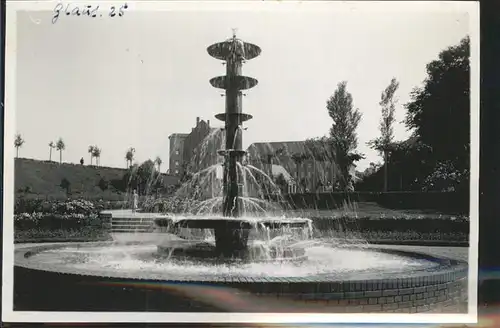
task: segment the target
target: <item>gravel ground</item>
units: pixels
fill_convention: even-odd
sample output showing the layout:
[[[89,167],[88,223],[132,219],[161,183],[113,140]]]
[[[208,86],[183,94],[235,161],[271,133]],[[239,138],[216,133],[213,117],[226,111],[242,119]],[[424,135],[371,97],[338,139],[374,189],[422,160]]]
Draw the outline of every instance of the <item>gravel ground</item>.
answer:
[[[464,261],[468,262],[469,252],[469,247],[453,247],[431,246],[405,246],[401,245],[397,248],[403,251],[413,251],[418,252],[429,253],[445,257]],[[376,247],[389,248],[394,248],[394,246],[377,245]]]

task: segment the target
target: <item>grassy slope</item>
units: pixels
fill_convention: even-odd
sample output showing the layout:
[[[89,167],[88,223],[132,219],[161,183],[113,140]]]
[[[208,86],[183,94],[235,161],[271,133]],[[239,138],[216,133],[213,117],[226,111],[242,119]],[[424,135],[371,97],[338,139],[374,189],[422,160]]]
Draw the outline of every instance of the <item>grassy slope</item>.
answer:
[[[99,182],[102,178],[108,181],[117,180],[121,180],[127,170],[121,168],[99,167],[76,164],[70,164],[19,158],[15,160],[15,185],[16,195],[23,195],[26,197],[44,197],[60,199],[66,199],[66,193],[64,189],[60,187],[61,181],[65,177],[71,184],[71,192],[73,197],[92,199],[101,198],[105,200],[118,200],[122,198],[119,192],[115,190],[110,186],[109,190],[103,191],[98,186]],[[177,183],[177,178],[168,175],[164,175],[164,182],[168,185]],[[31,189],[29,193],[20,192],[19,189],[23,189],[27,187]]]

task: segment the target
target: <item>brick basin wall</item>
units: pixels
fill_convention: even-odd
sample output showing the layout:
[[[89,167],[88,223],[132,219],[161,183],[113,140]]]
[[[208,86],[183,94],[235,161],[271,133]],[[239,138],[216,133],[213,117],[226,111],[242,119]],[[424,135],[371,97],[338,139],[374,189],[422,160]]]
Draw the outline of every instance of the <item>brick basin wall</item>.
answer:
[[[440,312],[449,313],[454,313],[458,312],[467,313],[467,295],[468,291],[467,268],[462,268],[455,271],[429,275],[422,275],[418,277],[360,281],[306,283],[302,282],[291,282],[287,284],[278,284],[274,283],[249,285],[239,284],[233,286],[237,288],[249,291],[262,297],[271,296],[283,301],[293,301],[293,303],[316,303],[319,312],[354,313],[385,313],[389,312],[406,313]]]

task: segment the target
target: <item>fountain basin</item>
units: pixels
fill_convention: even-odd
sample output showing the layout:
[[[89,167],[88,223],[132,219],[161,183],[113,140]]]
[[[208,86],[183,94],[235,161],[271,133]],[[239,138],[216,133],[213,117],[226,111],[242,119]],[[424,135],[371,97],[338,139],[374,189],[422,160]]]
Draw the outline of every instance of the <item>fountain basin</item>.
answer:
[[[325,258],[326,265],[320,270],[314,269],[316,258],[312,257],[299,265],[293,263],[281,265],[256,263],[240,267],[219,266],[193,261],[157,261],[152,255],[156,250],[155,246],[120,246],[102,243],[66,243],[39,245],[15,245],[15,266],[35,278],[39,274],[53,274],[55,280],[73,275],[78,282],[98,279],[103,287],[110,281],[131,282],[135,288],[141,290],[154,281],[166,284],[182,282],[182,286],[219,286],[234,289],[253,297],[283,301],[293,300],[294,304],[313,301],[328,303],[328,312],[409,312],[446,311],[446,307],[466,304],[467,292],[467,262],[423,253],[399,251],[395,248],[382,249],[373,247],[362,249],[350,247],[338,248],[337,260],[349,254],[358,260],[344,264],[343,270],[338,270],[331,259]],[[349,263],[365,267],[360,270],[349,268]],[[265,311],[276,312],[276,308],[270,307]],[[390,258],[397,259],[391,264]]]

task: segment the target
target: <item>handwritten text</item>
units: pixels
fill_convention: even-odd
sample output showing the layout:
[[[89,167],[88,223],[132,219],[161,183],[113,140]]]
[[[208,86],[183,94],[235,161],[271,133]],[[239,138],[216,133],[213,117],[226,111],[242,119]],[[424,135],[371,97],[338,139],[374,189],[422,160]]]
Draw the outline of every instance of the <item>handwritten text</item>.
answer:
[[[53,13],[52,23],[54,24],[58,21],[60,17],[65,16],[78,16],[95,18],[98,17],[122,17],[128,7],[126,3],[120,6],[110,6],[106,8],[102,7],[98,5],[88,5],[78,6],[70,4],[66,4],[58,3],[55,7]]]

